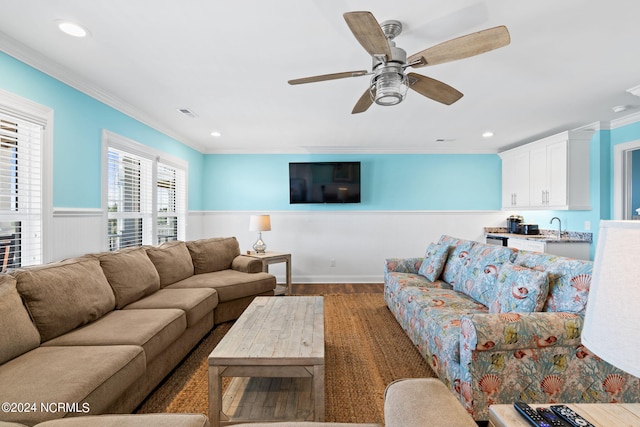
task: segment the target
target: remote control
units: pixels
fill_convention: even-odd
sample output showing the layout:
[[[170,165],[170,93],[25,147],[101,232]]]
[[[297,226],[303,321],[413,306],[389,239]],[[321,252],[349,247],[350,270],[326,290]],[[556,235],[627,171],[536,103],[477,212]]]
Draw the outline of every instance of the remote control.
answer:
[[[534,408],[530,406],[526,403],[521,401],[514,402],[515,409],[532,425],[538,427],[554,427],[550,423],[545,420]]]
[[[569,424],[574,427],[595,427],[595,426],[580,416],[575,412],[565,405],[553,405],[549,408],[554,412],[562,418]]]
[[[553,427],[567,427],[568,425],[564,420],[557,415],[551,410],[543,407],[540,407],[536,409],[539,414]]]

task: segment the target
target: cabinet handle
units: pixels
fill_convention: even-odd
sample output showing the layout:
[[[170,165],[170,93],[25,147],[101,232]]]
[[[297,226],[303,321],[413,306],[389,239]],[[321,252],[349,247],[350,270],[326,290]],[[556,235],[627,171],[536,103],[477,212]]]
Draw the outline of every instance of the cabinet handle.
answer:
[[[542,190],[542,200],[541,202],[543,206],[545,203],[545,192],[546,191]]]
[[[547,191],[545,192],[546,200],[546,205],[549,205],[549,191]]]

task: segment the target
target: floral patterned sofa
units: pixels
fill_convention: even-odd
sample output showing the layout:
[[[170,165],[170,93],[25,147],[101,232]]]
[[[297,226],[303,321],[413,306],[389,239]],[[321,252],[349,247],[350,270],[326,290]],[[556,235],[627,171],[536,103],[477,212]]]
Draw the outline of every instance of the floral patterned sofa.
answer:
[[[592,262],[572,259],[459,239],[445,235],[429,246],[424,257],[386,259],[384,293],[386,303],[402,327],[438,376],[458,398],[475,420],[488,420],[488,405],[524,400],[530,402],[640,402],[640,380],[602,361],[581,344],[580,337],[591,277]]]

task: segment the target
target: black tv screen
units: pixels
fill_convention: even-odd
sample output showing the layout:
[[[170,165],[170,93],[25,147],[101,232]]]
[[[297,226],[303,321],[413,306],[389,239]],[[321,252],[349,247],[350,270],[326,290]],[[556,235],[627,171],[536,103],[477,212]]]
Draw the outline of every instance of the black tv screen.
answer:
[[[315,203],[360,203],[361,199],[360,174],[360,162],[308,162],[306,163],[289,163],[290,199],[290,204]]]

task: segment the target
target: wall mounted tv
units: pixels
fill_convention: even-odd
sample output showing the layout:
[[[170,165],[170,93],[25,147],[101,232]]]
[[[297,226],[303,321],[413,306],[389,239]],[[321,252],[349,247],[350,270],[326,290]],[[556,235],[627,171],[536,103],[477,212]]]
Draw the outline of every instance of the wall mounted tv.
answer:
[[[300,163],[289,163],[290,199],[290,204],[319,203],[360,203],[361,199],[360,172],[360,162],[312,162]]]

